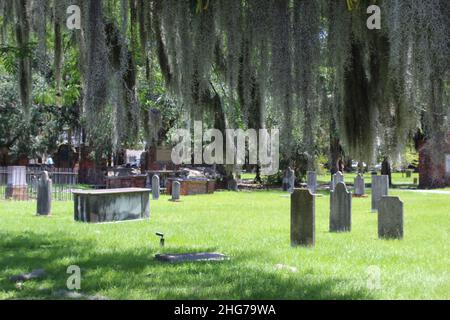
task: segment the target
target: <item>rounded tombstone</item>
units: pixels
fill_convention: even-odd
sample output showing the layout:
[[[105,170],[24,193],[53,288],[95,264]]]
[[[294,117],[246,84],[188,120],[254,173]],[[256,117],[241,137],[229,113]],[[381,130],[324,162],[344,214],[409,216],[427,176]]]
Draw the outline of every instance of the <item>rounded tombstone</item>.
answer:
[[[180,201],[181,189],[181,183],[178,181],[173,181],[172,186],[172,201],[176,202]]]
[[[37,206],[37,215],[46,216],[51,215],[52,190],[52,181],[49,177],[48,171],[43,171],[40,179],[38,183]]]

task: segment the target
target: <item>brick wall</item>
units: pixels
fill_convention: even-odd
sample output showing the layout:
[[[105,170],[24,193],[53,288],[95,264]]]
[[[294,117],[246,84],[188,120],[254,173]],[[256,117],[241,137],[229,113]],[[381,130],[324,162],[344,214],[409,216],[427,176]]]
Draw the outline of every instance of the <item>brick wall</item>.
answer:
[[[106,180],[106,186],[108,189],[129,188],[145,188],[146,186],[146,182],[147,176],[145,175],[137,175],[139,176],[135,176],[113,177],[107,177]]]
[[[210,194],[214,193],[215,189],[215,180],[180,180],[181,188],[181,195],[185,196],[189,195],[206,194]],[[172,184],[175,179],[168,179],[166,187],[167,188],[167,192],[170,196],[172,193]]]

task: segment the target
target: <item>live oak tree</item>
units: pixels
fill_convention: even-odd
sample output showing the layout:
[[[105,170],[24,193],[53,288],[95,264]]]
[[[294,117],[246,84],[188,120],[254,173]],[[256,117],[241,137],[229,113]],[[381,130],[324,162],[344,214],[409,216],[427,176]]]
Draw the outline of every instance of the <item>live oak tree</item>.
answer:
[[[62,75],[68,48],[75,48],[79,63],[81,91],[79,97],[87,135],[94,138],[106,132],[113,148],[141,139],[143,129],[147,140],[152,140],[148,108],[143,108],[148,98],[138,94],[140,89],[160,77],[164,78],[167,91],[173,96],[188,125],[195,120],[203,120],[221,130],[231,127],[260,129],[270,125],[280,127],[283,160],[286,165],[303,157],[305,170],[315,168],[317,154],[326,132],[332,166],[344,155],[360,161],[371,162],[378,147],[386,157],[395,157],[420,127],[434,150],[440,151],[448,133],[449,26],[449,3],[445,0],[378,0],[333,1],[329,0],[208,0],[105,0],[69,1],[81,7],[81,30],[66,30],[62,16],[69,3],[65,1],[15,0],[2,2],[2,45],[13,44],[23,50],[31,46],[35,51],[36,65],[28,55],[19,56],[17,73],[22,106],[26,111],[31,102],[31,74],[51,69],[47,78],[53,83],[56,97],[64,94],[65,80]],[[381,30],[367,29],[367,8],[374,3],[381,8]],[[47,42],[54,49],[52,63],[48,63],[49,56]],[[92,139],[102,146],[104,139]],[[57,99],[56,106],[65,103]]]

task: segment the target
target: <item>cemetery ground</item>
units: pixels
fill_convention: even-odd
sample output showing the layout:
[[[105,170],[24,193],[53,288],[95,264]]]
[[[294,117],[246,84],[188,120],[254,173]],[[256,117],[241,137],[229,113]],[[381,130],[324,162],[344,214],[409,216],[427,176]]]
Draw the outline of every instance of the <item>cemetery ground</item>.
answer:
[[[35,217],[36,202],[0,201],[0,299],[53,299],[59,290],[66,290],[67,267],[74,264],[81,268],[81,292],[90,295],[97,295],[112,299],[450,299],[449,243],[450,215],[449,195],[416,193],[394,189],[389,194],[399,196],[405,204],[405,240],[379,240],[377,236],[377,214],[371,212],[370,198],[353,198],[352,232],[348,233],[329,233],[329,194],[325,192],[316,199],[316,248],[294,248],[290,246],[290,200],[285,193],[276,191],[230,192],[217,192],[213,195],[183,197],[180,203],[169,202],[169,196],[163,196],[157,201],[151,201],[151,220],[93,225],[73,222],[73,202],[54,202],[52,217]],[[168,264],[156,261],[153,255],[160,253],[205,252],[222,252],[230,257],[229,261]],[[9,277],[41,268],[46,270],[46,277],[25,282],[20,286],[10,281]],[[161,248],[155,232],[165,232],[166,246]],[[373,278],[373,270],[379,270],[379,281]]]

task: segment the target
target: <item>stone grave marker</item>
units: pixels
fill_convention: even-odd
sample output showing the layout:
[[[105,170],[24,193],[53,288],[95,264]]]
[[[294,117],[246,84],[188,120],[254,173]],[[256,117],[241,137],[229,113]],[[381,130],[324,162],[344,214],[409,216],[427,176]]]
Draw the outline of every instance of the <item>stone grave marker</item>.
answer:
[[[295,186],[295,173],[293,169],[289,167],[287,170],[287,191],[292,194],[294,190]]]
[[[403,202],[397,197],[393,197],[385,196],[380,199],[378,207],[378,235],[380,239],[402,239],[404,235],[404,221]]]
[[[351,225],[352,203],[352,195],[347,189],[345,183],[339,182],[336,186],[334,191],[331,191],[330,202],[330,232],[347,232],[351,231]]]
[[[172,201],[176,202],[180,201],[181,187],[181,185],[179,181],[173,181],[172,186]]]
[[[360,197],[365,195],[365,184],[364,177],[360,174],[358,174],[354,180],[354,192],[355,196]]]
[[[41,215],[45,216],[47,215],[51,215],[52,193],[52,180],[50,179],[47,171],[43,171],[40,179],[38,183],[37,202],[37,215]]]
[[[27,192],[26,171],[26,166],[9,166],[7,169],[8,173],[7,177],[6,198],[7,199],[19,200],[20,201],[28,200]]]
[[[388,195],[389,187],[389,177],[386,175],[376,176],[378,175],[372,175],[372,197],[371,201],[372,205],[372,211],[375,212],[378,210],[378,204],[382,197]]]
[[[153,200],[158,200],[160,196],[160,179],[158,175],[153,175],[152,180],[152,196]]]
[[[340,182],[344,182],[344,176],[342,172],[339,171],[332,176],[332,181],[330,191],[333,191],[338,183]]]
[[[315,194],[317,190],[317,173],[314,171],[308,171],[307,174],[307,188],[312,192],[310,193]]]
[[[315,196],[307,189],[295,189],[291,195],[291,246],[315,246]]]

